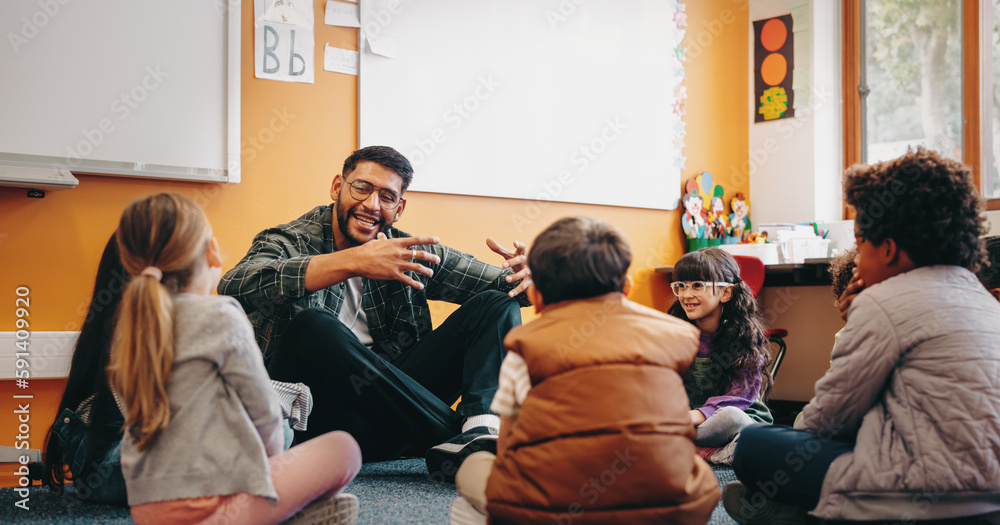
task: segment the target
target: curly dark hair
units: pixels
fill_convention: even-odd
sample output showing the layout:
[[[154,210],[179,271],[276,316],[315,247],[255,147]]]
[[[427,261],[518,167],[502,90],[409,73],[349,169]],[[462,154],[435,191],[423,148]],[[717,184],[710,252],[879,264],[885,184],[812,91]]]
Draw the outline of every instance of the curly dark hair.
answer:
[[[856,210],[856,232],[871,243],[880,244],[890,237],[917,267],[936,265],[956,265],[975,271],[984,259],[980,237],[985,231],[985,219],[981,216],[982,202],[973,183],[970,169],[962,163],[942,157],[934,151],[919,147],[896,159],[869,165],[855,165],[845,171],[844,184],[846,202]]]
[[[848,285],[853,275],[853,270],[855,267],[855,259],[857,255],[857,248],[852,246],[832,259],[828,270],[831,277],[832,285],[832,291],[835,299],[839,299]]]
[[[767,371],[771,360],[768,350],[764,323],[752,290],[741,278],[738,264],[731,254],[718,248],[710,247],[686,254],[677,261],[672,272],[674,281],[701,281],[734,283],[732,298],[723,305],[719,326],[712,338],[711,351],[722,371],[716,385],[716,395],[724,395],[739,379],[739,369],[756,368],[762,380],[760,398],[765,400],[771,386],[771,377]],[[678,300],[673,303],[668,310],[669,314],[692,323]]]
[[[590,298],[613,292],[622,292],[627,278],[627,271],[631,261],[631,250],[628,242],[619,229],[599,219],[584,217],[566,217],[558,220],[541,232],[533,241],[527,262],[535,285],[547,305],[567,300]]]
[[[988,264],[984,264],[979,270],[977,275],[981,283],[989,290],[1000,288],[1000,236],[991,236],[983,239],[986,253],[988,258]]]

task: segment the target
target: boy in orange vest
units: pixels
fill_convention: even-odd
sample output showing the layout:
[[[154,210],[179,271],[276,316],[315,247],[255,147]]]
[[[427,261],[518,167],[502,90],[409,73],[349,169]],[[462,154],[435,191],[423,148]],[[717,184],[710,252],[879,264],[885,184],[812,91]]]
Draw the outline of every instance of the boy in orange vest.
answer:
[[[557,220],[536,238],[527,259],[535,283],[527,292],[540,318],[510,331],[504,341],[507,353],[500,370],[499,386],[490,409],[502,416],[497,455],[479,451],[464,461],[455,478],[460,497],[452,503],[452,523],[485,523],[487,513],[491,523],[650,523],[705,524],[720,498],[717,480],[708,465],[696,455],[687,398],[681,377],[694,360],[699,340],[698,330],[688,323],[628,300],[630,248],[620,231],[600,220],[579,217]]]

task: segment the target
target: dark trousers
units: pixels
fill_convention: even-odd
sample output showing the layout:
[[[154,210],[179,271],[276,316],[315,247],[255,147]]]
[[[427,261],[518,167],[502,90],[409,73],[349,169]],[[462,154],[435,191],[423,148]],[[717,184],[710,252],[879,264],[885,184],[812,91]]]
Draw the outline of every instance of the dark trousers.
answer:
[[[307,309],[293,318],[283,334],[280,345],[268,364],[269,376],[280,381],[305,383],[312,391],[315,406],[308,420],[308,430],[296,435],[297,442],[334,430],[346,430],[359,442],[365,462],[394,459],[409,446],[424,450],[458,435],[464,417],[487,413],[498,383],[499,370],[504,354],[502,341],[508,331],[520,323],[520,306],[501,291],[489,291],[478,294],[460,307],[440,326],[403,351],[392,353],[368,348],[327,309]],[[450,407],[461,395],[462,401],[455,412]]]
[[[825,476],[832,462],[841,455],[854,449],[854,444],[830,439],[821,439],[814,433],[785,426],[757,424],[744,428],[740,434],[734,454],[732,466],[737,477],[747,488],[747,500],[752,504],[762,497],[812,510],[817,505]]]
[[[831,464],[839,456],[854,449],[854,443],[821,438],[817,434],[780,425],[765,425],[759,424],[744,428],[739,437],[735,451],[732,465],[737,478],[747,487],[746,500],[751,506],[761,506],[761,497],[812,510],[818,503],[824,479]],[[1000,517],[1000,513],[994,515],[923,521],[910,518],[878,521],[848,521],[828,520],[822,522],[827,525],[898,525],[902,523],[919,523],[923,525],[995,525]]]

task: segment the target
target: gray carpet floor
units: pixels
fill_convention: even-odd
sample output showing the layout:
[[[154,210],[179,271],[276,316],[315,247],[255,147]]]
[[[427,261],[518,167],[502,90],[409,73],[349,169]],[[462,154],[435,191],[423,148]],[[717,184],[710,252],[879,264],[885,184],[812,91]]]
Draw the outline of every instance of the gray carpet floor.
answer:
[[[457,495],[453,484],[430,481],[424,461],[419,459],[411,459],[378,463],[366,464],[346,491],[357,495],[360,501],[359,523],[366,525],[401,524],[428,524],[447,525],[450,503]],[[31,524],[90,524],[127,525],[133,523],[126,507],[81,503],[72,497],[71,487],[65,495],[57,495],[43,487],[33,487],[30,492],[28,502],[29,510],[23,510],[14,504],[21,498],[11,489],[0,489],[0,525]],[[708,525],[735,525],[719,504]],[[721,485],[736,479],[731,469],[717,466],[714,471]]]

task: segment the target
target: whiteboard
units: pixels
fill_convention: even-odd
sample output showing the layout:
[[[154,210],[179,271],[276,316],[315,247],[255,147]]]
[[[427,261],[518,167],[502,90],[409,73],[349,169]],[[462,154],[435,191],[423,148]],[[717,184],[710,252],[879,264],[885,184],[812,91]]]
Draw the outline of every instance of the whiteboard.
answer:
[[[65,168],[73,172],[139,176],[174,179],[238,182],[240,176],[239,139],[240,84],[240,0],[183,0],[159,2],[120,0],[81,1],[57,0],[7,0],[0,3],[0,34],[4,35],[0,53],[0,164]]]
[[[683,5],[673,0],[361,0],[359,88],[359,145],[392,145],[410,159],[416,169],[411,189],[418,191],[666,209],[676,209],[680,197],[684,124],[675,104],[684,74],[677,49],[685,33],[674,20]]]

